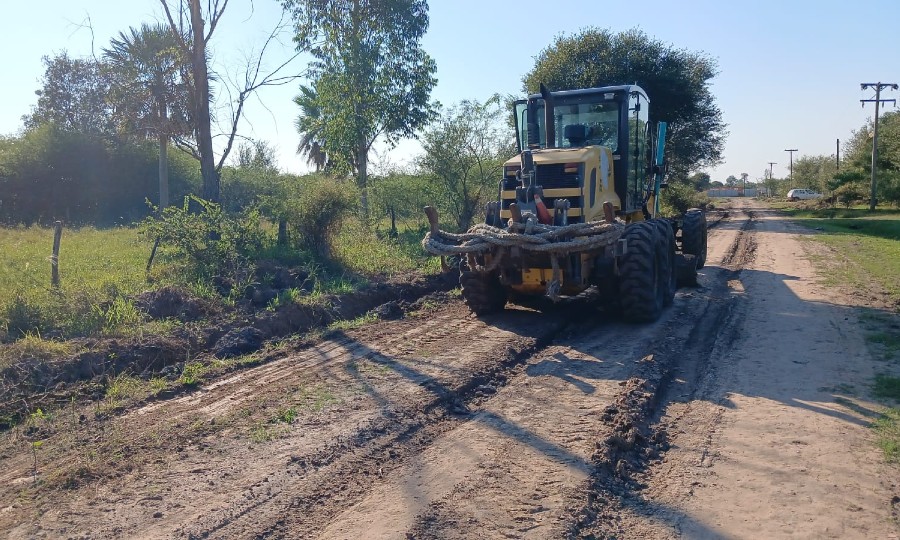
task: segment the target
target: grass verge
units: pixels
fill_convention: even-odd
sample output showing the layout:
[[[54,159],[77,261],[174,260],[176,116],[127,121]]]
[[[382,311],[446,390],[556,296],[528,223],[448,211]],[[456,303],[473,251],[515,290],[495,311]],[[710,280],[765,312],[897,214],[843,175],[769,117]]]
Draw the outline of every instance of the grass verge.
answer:
[[[812,215],[795,221],[810,228],[822,231],[823,234],[815,236],[817,240],[838,250],[881,284],[896,305],[900,306],[900,212],[884,212],[863,216],[855,211],[845,211],[839,215],[849,214],[857,217],[814,217],[822,211],[796,211],[795,216]]]
[[[891,408],[884,412],[882,416],[874,423],[873,427],[878,437],[877,443],[884,453],[885,457],[888,462],[900,464],[900,408]]]

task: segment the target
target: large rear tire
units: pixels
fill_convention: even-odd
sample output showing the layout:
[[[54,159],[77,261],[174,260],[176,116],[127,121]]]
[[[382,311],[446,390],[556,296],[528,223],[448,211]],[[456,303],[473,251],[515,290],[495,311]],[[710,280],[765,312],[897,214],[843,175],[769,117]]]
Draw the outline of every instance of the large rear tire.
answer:
[[[707,254],[707,225],[705,213],[701,209],[694,208],[689,210],[684,214],[682,229],[682,249],[683,253],[695,256],[697,270],[703,268],[705,265]]]
[[[654,219],[650,221],[656,227],[659,238],[659,249],[663,249],[663,256],[660,280],[663,285],[664,301],[664,306],[670,306],[674,301],[675,294],[677,289],[676,270],[676,260],[675,239],[670,222],[664,219]]]
[[[483,315],[502,310],[507,300],[507,294],[495,273],[483,273],[469,270],[467,263],[463,260],[460,264],[460,275],[461,295],[464,301],[471,311],[477,315]]]
[[[626,241],[626,251],[619,261],[619,293],[624,319],[633,322],[652,322],[660,317],[665,303],[665,283],[662,278],[662,269],[664,257],[664,250],[660,248],[661,239],[655,224],[650,222],[639,222],[626,227],[623,237]]]

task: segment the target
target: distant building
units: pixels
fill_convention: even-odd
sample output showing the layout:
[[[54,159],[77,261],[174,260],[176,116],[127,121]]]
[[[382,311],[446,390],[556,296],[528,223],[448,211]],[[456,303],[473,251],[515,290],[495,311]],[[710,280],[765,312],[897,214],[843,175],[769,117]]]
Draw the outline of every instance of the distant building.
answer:
[[[707,190],[707,195],[710,197],[756,197],[758,193],[757,188],[748,188],[746,189],[738,187],[733,188],[725,187],[720,188],[715,188]]]

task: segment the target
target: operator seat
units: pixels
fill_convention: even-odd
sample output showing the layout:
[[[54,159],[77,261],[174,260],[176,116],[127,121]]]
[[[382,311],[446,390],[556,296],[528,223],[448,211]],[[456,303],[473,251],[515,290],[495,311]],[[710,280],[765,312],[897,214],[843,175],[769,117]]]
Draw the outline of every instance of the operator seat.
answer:
[[[571,147],[577,147],[584,146],[587,139],[590,135],[590,128],[583,124],[572,124],[564,126],[564,138],[567,139]]]

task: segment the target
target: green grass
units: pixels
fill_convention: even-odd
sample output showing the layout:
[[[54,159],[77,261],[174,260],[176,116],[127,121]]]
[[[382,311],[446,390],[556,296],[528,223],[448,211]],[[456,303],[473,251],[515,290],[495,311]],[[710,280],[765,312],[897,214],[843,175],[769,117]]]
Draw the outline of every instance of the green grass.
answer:
[[[329,325],[327,329],[328,331],[339,330],[350,330],[358,328],[370,323],[377,321],[378,319],[377,315],[371,312],[370,312],[351,320],[339,320]]]
[[[25,359],[32,359],[40,361],[45,361],[60,357],[67,356],[75,352],[75,347],[69,343],[43,339],[37,334],[26,334],[23,338],[12,343],[0,346],[0,368],[6,367],[15,361]]]
[[[900,352],[900,332],[896,331],[879,331],[869,335],[868,338],[871,342],[875,343],[883,347],[889,356],[893,356]]]
[[[181,375],[177,381],[185,386],[195,386],[201,383],[204,375],[205,375],[209,368],[201,362],[191,362],[184,365]]]
[[[425,232],[417,228],[398,227],[401,231],[397,239],[388,238],[366,227],[358,220],[351,220],[346,223],[335,240],[335,255],[339,262],[350,271],[372,275],[392,275],[416,269],[420,269],[429,273],[437,273],[440,269],[440,263],[438,258],[427,256],[421,246],[420,242]]]
[[[61,331],[63,337],[94,334],[134,323],[138,317],[137,312],[124,295],[136,293],[146,287],[145,267],[151,246],[141,241],[135,229],[121,228],[100,230],[92,228],[65,229],[62,234],[59,259],[60,286],[56,290],[50,286],[50,258],[53,240],[53,229],[31,226],[27,228],[0,228],[0,308],[0,334],[7,330],[16,338],[29,331],[45,333],[51,330]],[[110,303],[102,309],[98,308],[101,303]]]
[[[900,408],[894,408],[886,410],[881,417],[872,425],[877,435],[877,443],[884,453],[886,460],[893,463],[900,463]]]
[[[873,387],[873,395],[879,398],[883,398],[892,399],[900,403],[900,378],[882,374],[878,375],[876,375]]]
[[[879,282],[894,302],[900,302],[900,210],[880,209],[874,213],[859,208],[845,209],[821,209],[795,208],[788,211],[795,220],[804,226],[822,231],[814,239],[834,248],[865,271],[867,275]],[[837,277],[838,281],[851,280],[859,280],[854,268],[846,268],[846,272]]]
[[[340,399],[325,385],[316,385],[312,386],[303,386],[298,388],[296,394],[297,399],[303,407],[312,412],[320,412],[329,405],[339,403]]]

